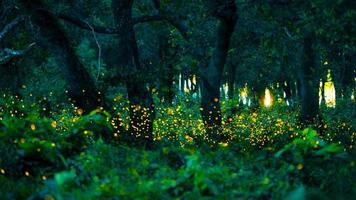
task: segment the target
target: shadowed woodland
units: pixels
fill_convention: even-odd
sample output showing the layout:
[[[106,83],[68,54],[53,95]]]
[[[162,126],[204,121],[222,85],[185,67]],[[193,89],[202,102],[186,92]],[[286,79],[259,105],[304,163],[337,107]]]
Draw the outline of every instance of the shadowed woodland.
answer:
[[[355,40],[356,2],[352,0],[168,0],[95,0],[58,1],[52,0],[0,0],[0,199],[56,200],[79,199],[285,199],[289,200],[310,199],[353,199],[356,195],[356,153],[355,149],[356,129],[356,89]]]

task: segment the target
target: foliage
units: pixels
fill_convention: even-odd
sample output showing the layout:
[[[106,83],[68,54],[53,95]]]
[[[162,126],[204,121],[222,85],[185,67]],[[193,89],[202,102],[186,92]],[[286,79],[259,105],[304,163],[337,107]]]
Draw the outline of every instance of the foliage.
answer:
[[[356,118],[355,99],[350,101],[350,96],[355,94],[355,13],[353,0],[273,0],[263,1],[241,0],[183,0],[89,0],[67,1],[41,0],[3,0],[0,4],[0,77],[0,199],[64,199],[288,199],[353,199],[356,195],[356,172],[355,161]],[[206,113],[217,111],[215,124],[222,139],[218,141],[207,141],[208,137],[201,115],[204,105],[198,101],[214,101],[213,109]],[[322,103],[313,107],[311,102],[317,102],[319,81],[332,83],[336,88],[336,108],[329,108]],[[233,9],[224,9],[234,4],[237,6],[237,22],[231,38],[224,38],[227,19]],[[259,106],[266,86],[273,94],[274,105],[267,107]],[[197,86],[209,82],[207,91],[214,94],[213,99],[201,98],[203,91]],[[306,115],[313,112],[311,128],[299,123],[301,116]],[[242,104],[242,90],[252,106]],[[138,146],[138,138],[149,141],[145,147]],[[117,31],[113,34],[98,34],[100,27],[106,31]],[[223,85],[220,96],[209,88],[219,89],[219,84]],[[213,67],[220,65],[219,69],[200,70]],[[23,20],[11,27],[16,19]],[[307,91],[315,83],[315,90]],[[146,22],[135,23],[140,18]],[[22,49],[31,44],[30,49]],[[213,85],[214,80],[222,80]]]
[[[112,133],[113,128],[110,122],[111,116],[103,111],[98,110],[82,116],[75,112],[65,112],[56,115],[52,118],[42,117],[35,111],[25,117],[13,117],[5,112],[1,113],[0,146],[1,156],[0,163],[1,172],[0,179],[0,187],[2,198],[9,199],[120,199],[190,199],[194,198],[213,199],[257,199],[261,198],[280,199],[324,198],[329,197],[348,198],[355,194],[355,150],[346,146],[351,139],[344,138],[338,143],[339,133],[326,130],[327,134],[322,137],[314,130],[309,128],[299,131],[295,123],[296,114],[292,110],[285,114],[283,105],[277,105],[272,108],[253,111],[242,109],[238,114],[231,116],[232,120],[226,119],[225,132],[231,137],[228,141],[213,147],[204,144],[203,127],[193,126],[199,123],[198,106],[186,98],[174,107],[159,106],[155,128],[156,147],[150,151],[112,142],[104,142],[96,133]]]

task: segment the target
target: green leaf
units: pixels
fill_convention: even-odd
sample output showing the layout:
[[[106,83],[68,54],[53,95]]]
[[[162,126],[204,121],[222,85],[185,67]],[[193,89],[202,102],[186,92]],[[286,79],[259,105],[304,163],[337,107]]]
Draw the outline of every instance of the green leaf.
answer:
[[[60,187],[69,182],[72,182],[76,176],[75,171],[73,170],[69,171],[65,171],[58,173],[55,174],[54,178],[57,185],[58,186]]]
[[[342,146],[335,143],[328,145],[323,148],[319,150],[315,153],[316,155],[323,156],[331,154],[334,154],[342,152],[343,149]]]

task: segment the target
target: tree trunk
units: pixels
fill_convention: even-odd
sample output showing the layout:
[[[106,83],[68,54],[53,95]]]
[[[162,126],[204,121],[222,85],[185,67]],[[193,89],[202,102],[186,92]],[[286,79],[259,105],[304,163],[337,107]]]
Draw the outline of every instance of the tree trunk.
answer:
[[[321,85],[318,86],[322,87],[319,89],[321,90],[320,93],[321,96],[318,95],[318,100],[320,99],[319,107],[323,107],[326,106],[325,93],[325,83],[326,81],[324,77],[321,81]]]
[[[224,67],[231,37],[232,36],[237,19],[236,14],[236,6],[234,1],[227,0],[229,1],[222,3],[214,1],[210,1],[208,6],[213,9],[212,15],[219,18],[219,23],[217,31],[215,47],[212,57],[210,59],[208,66],[204,67],[200,67],[201,85],[201,112],[203,121],[205,125],[209,140],[213,143],[222,139],[221,129],[222,118],[220,104],[220,88],[222,77]],[[220,8],[224,7],[224,9]]]
[[[303,62],[300,68],[298,73],[300,81],[300,89],[301,105],[300,122],[304,125],[308,126],[309,125],[314,125],[318,122],[319,110],[319,77],[316,73],[316,65],[314,60],[315,58],[315,53],[312,45],[315,38],[314,38],[310,32],[305,35],[303,46]]]
[[[252,88],[253,99],[252,106],[251,106],[253,110],[256,110],[262,107],[263,105],[263,99],[265,92],[265,87],[263,85],[259,84],[256,85],[256,86]]]
[[[346,52],[345,52],[343,56],[342,68],[341,87],[341,92],[343,96],[347,99],[350,99],[351,95],[351,89],[353,86],[355,82],[354,80],[356,69],[356,68],[353,61],[352,63],[352,58],[355,57],[350,54],[352,53]]]
[[[153,136],[152,134],[153,130],[154,108],[152,95],[147,86],[147,81],[145,81],[145,71],[140,62],[138,48],[132,21],[132,10],[133,0],[113,0],[112,3],[114,18],[117,28],[120,30],[117,36],[119,41],[117,47],[117,63],[120,69],[116,71],[128,71],[129,73],[126,82],[128,97],[130,104],[130,133],[139,145],[144,145],[149,148],[152,146],[153,140]]]
[[[67,84],[68,94],[70,98],[77,107],[84,110],[85,113],[95,109],[100,106],[102,101],[100,92],[97,89],[94,81],[79,60],[73,48],[72,48],[68,39],[55,18],[51,15],[37,8],[43,8],[43,4],[39,1],[33,0],[35,1],[27,1],[26,6],[31,15],[31,21],[35,26],[33,30],[38,44],[52,54],[56,61],[63,71]]]
[[[170,55],[169,54],[169,30],[165,28],[158,34],[159,46],[159,54],[161,66],[163,69],[161,74],[159,74],[160,80],[159,86],[160,90],[159,90],[163,98],[164,102],[168,103],[170,105],[172,104],[174,96],[174,87],[173,83],[174,77],[174,69],[169,58],[172,56]]]
[[[166,67],[165,73],[164,77],[162,77],[161,83],[163,86],[163,95],[164,101],[170,105],[172,105],[175,94],[174,91],[173,78],[174,80],[173,66],[172,64],[168,64]]]

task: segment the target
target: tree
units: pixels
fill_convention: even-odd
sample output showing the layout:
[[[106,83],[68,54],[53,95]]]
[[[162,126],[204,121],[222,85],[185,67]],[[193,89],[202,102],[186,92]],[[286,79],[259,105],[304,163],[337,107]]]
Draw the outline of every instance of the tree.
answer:
[[[141,63],[135,33],[133,26],[139,23],[160,20],[164,20],[170,23],[179,30],[181,28],[180,23],[163,11],[156,15],[145,15],[137,17],[132,17],[132,8],[134,1],[130,0],[118,1],[120,0],[112,0],[112,7],[116,26],[112,28],[101,26],[92,25],[78,18],[71,16],[66,13],[55,13],[41,8],[41,12],[48,14],[51,18],[56,17],[64,20],[84,29],[101,33],[115,35],[119,41],[117,45],[117,55],[114,59],[116,64],[117,69],[111,78],[114,79],[119,79],[124,77],[129,101],[130,101],[130,134],[137,139],[133,140],[151,147],[153,139],[152,133],[153,129],[154,109],[153,101],[151,92],[148,89],[148,84],[144,77],[146,71]],[[125,70],[129,72],[127,75],[123,75],[119,70]],[[158,1],[153,3],[157,5]]]
[[[159,75],[159,91],[164,102],[170,104],[168,105],[172,105],[174,96],[175,95],[173,82],[174,80],[175,70],[173,66],[172,59],[173,61],[176,53],[170,53],[169,39],[169,29],[165,27],[160,31],[157,36],[159,48],[159,64],[158,62],[160,72],[158,73]]]
[[[51,54],[55,59],[59,66],[61,66],[67,82],[68,95],[75,105],[84,112],[89,112],[101,106],[102,104],[101,94],[97,88],[94,81],[79,60],[65,33],[58,23],[56,18],[50,13],[43,9],[45,6],[40,0],[30,1],[24,0],[23,5],[27,13],[31,16],[30,18],[33,25],[36,25],[32,29],[33,34],[39,46],[51,53]]]
[[[219,141],[221,138],[220,132],[222,119],[220,104],[220,89],[224,67],[230,42],[231,36],[232,36],[237,19],[237,9],[234,0],[211,0],[206,3],[210,14],[218,19],[219,23],[215,37],[216,41],[214,47],[214,51],[210,59],[208,66],[200,66],[201,90],[201,110],[202,118],[206,128],[208,136],[211,140]]]
[[[299,68],[298,73],[301,86],[300,85],[301,99],[301,107],[300,122],[304,125],[316,124],[318,119],[319,113],[319,77],[317,73],[317,65],[315,61],[315,51],[313,45],[315,38],[313,33],[307,30],[304,36],[303,45],[303,53],[302,58],[303,62],[301,67]]]
[[[126,80],[126,85],[128,97],[130,104],[130,133],[141,142],[144,142],[145,145],[152,145],[153,139],[152,133],[153,131],[153,122],[154,106],[151,92],[148,90],[148,86],[143,77],[145,72],[140,62],[139,54],[137,44],[135,33],[133,28],[132,15],[133,0],[113,0],[112,5],[115,23],[117,27],[118,31],[117,37],[119,42],[118,43],[117,54],[116,58],[118,67],[123,67],[130,72]]]

